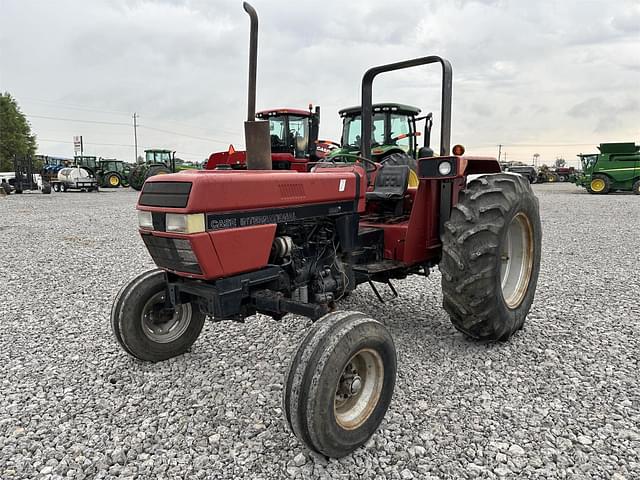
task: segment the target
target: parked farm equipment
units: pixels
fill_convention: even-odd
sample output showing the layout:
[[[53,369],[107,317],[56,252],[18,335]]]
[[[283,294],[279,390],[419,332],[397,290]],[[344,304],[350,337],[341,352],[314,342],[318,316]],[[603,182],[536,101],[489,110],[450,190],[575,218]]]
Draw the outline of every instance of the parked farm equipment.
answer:
[[[14,177],[5,182],[9,187],[3,185],[2,187],[6,193],[13,191],[17,194],[21,194],[25,191],[35,191],[40,190],[44,194],[51,194],[51,185],[44,179],[40,175],[35,167],[33,157],[29,156],[21,156],[15,155],[13,159],[14,167]]]
[[[310,449],[330,457],[342,457],[364,444],[377,429],[390,404],[397,375],[395,344],[386,326],[363,313],[337,310],[339,301],[359,285],[386,284],[394,291],[390,281],[413,275],[427,276],[437,264],[442,272],[443,305],[456,329],[480,340],[506,340],[522,327],[534,298],[541,256],[541,230],[537,199],[524,177],[501,173],[495,158],[462,155],[462,146],[450,147],[452,72],[450,62],[438,56],[428,56],[370,68],[362,78],[361,152],[371,152],[373,122],[372,85],[377,75],[423,65],[439,64],[442,70],[439,156],[420,157],[416,162],[417,187],[409,187],[410,165],[385,164],[361,154],[346,162],[318,162],[312,171],[264,170],[272,165],[268,122],[255,119],[255,73],[257,42],[251,41],[249,107],[245,125],[247,170],[205,170],[148,178],[137,205],[140,234],[158,269],[143,273],[122,288],[114,300],[110,320],[115,337],[125,351],[140,360],[161,361],[184,353],[196,340],[208,315],[216,321],[237,320],[261,313],[278,320],[289,312],[316,320],[293,357],[284,385],[284,414],[293,433]],[[252,40],[256,38],[257,14],[247,2],[243,6],[251,18]]]
[[[74,161],[75,165],[83,168],[91,173],[96,179],[99,187],[112,188],[116,188],[122,186],[128,186],[128,179],[131,169],[129,164],[120,160],[112,159],[98,158],[94,156],[75,156]]]
[[[145,151],[145,161],[134,166],[131,170],[128,179],[129,185],[136,190],[141,190],[146,179],[156,175],[163,175],[176,172],[176,166],[175,151],[160,149],[150,149]]]
[[[406,165],[410,167],[409,186],[417,186],[418,182],[417,171],[417,158],[433,157],[433,151],[430,146],[430,138],[432,123],[432,113],[422,116],[418,116],[421,110],[417,107],[395,103],[382,103],[372,105],[373,118],[372,123],[372,135],[369,145],[371,149],[366,157],[383,165]],[[336,144],[327,156],[325,160],[355,162],[361,154],[362,146],[361,130],[362,118],[362,108],[358,106],[343,109],[338,112],[343,119],[343,126],[340,144]],[[422,147],[418,146],[417,137],[423,134],[418,128],[418,124],[421,120],[425,120],[424,131],[424,143]]]
[[[311,104],[308,110],[284,108],[262,111],[255,114],[256,119],[268,121],[270,140],[272,168],[276,170],[285,170],[308,171],[310,166],[309,162],[314,162],[325,155],[318,151],[318,143],[325,143],[322,141],[318,142],[318,136],[320,117],[320,107],[316,106],[314,110]],[[206,165],[206,169],[221,169],[225,168],[238,169],[246,169],[246,151],[236,151],[231,145],[228,151],[218,152],[211,154]]]
[[[576,185],[585,187],[590,194],[606,194],[615,190],[632,191],[640,196],[640,145],[630,142],[625,143],[601,143],[598,148],[601,153],[591,154],[582,154],[578,155],[581,161],[583,173],[575,180]]]

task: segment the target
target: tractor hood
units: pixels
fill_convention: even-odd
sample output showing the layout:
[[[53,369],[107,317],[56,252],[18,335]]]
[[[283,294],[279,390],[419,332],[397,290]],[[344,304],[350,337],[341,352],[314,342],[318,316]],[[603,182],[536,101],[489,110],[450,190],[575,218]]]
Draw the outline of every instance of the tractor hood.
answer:
[[[298,218],[295,214],[298,210],[319,205],[328,208],[329,214],[363,211],[366,186],[366,174],[361,166],[352,165],[343,167],[318,168],[317,172],[307,173],[292,171],[224,170],[185,171],[178,173],[151,177],[145,183],[138,200],[138,210],[161,211],[180,213],[195,213],[269,211],[293,211],[291,220]]]

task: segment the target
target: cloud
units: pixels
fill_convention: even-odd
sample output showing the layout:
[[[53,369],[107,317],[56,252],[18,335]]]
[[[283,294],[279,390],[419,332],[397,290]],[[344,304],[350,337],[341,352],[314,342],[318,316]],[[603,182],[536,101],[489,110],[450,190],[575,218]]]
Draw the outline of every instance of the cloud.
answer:
[[[486,146],[488,154],[498,143],[600,143],[602,131],[612,138],[632,140],[637,134],[637,120],[626,106],[640,103],[637,91],[639,6],[636,1],[540,2],[409,0],[400,5],[383,0],[303,2],[252,0],[260,16],[258,83],[258,108],[283,106],[304,107],[310,102],[322,106],[321,136],[339,138],[338,108],[359,103],[362,72],[374,65],[432,54],[444,56],[453,63],[453,137],[468,145]],[[118,127],[31,118],[39,138],[64,141],[40,143],[42,153],[71,154],[71,136],[83,133],[86,142],[120,144],[90,146],[94,154],[132,160],[131,114],[138,112],[141,125],[211,139],[207,141],[141,128],[139,138],[141,145],[174,148],[185,157],[202,158],[230,143],[243,146],[242,123],[246,114],[248,19],[237,0],[109,0],[40,2],[35,0],[4,0],[0,24],[0,88],[14,94],[27,114],[125,123]],[[417,68],[381,76],[374,84],[374,99],[414,104],[439,119],[440,73],[436,66]],[[513,147],[509,155],[529,159],[533,151]],[[538,153],[571,158],[573,150],[545,152],[541,146]]]

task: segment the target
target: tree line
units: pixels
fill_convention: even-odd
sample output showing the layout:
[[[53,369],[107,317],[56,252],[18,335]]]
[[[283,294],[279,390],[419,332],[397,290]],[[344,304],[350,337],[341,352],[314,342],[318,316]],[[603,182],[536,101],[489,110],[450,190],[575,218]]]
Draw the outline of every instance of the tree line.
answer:
[[[0,94],[0,171],[14,171],[13,160],[14,155],[22,156],[25,155],[35,155],[37,148],[36,135],[32,133],[30,125],[15,99],[7,92]]]

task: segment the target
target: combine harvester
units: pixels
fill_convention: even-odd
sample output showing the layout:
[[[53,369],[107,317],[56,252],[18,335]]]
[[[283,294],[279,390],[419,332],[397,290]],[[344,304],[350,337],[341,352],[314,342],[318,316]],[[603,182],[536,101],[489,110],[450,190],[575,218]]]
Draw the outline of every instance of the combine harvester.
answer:
[[[502,172],[495,158],[464,155],[461,145],[450,148],[452,73],[450,62],[438,56],[428,56],[371,68],[362,77],[361,152],[372,152],[372,83],[379,74],[435,63],[442,68],[439,156],[420,157],[416,163],[417,187],[409,186],[410,166],[384,163],[354,153],[351,162],[318,162],[311,171],[273,170],[269,121],[255,119],[257,40],[257,14],[247,2],[243,5],[251,19],[248,117],[245,126],[247,170],[205,170],[148,178],[137,204],[140,235],[157,266],[124,285],[114,300],[110,320],[114,336],[126,353],[145,361],[162,361],[186,352],[197,338],[208,315],[216,321],[240,321],[259,312],[277,321],[290,312],[315,320],[292,359],[283,388],[284,415],[291,430],[307,448],[330,457],[343,457],[364,444],[380,425],[391,402],[397,373],[396,349],[390,333],[383,324],[363,313],[339,310],[339,301],[360,285],[386,285],[395,293],[391,281],[413,275],[426,277],[438,265],[442,274],[443,305],[456,329],[478,340],[505,340],[522,328],[534,298],[540,265],[541,233],[538,202],[526,178]]]
[[[640,145],[630,142],[623,143],[601,143],[598,148],[601,153],[591,154],[582,154],[578,155],[581,161],[583,174],[576,179],[576,185],[584,187],[590,194],[605,194],[615,191],[631,191],[640,196]]]

